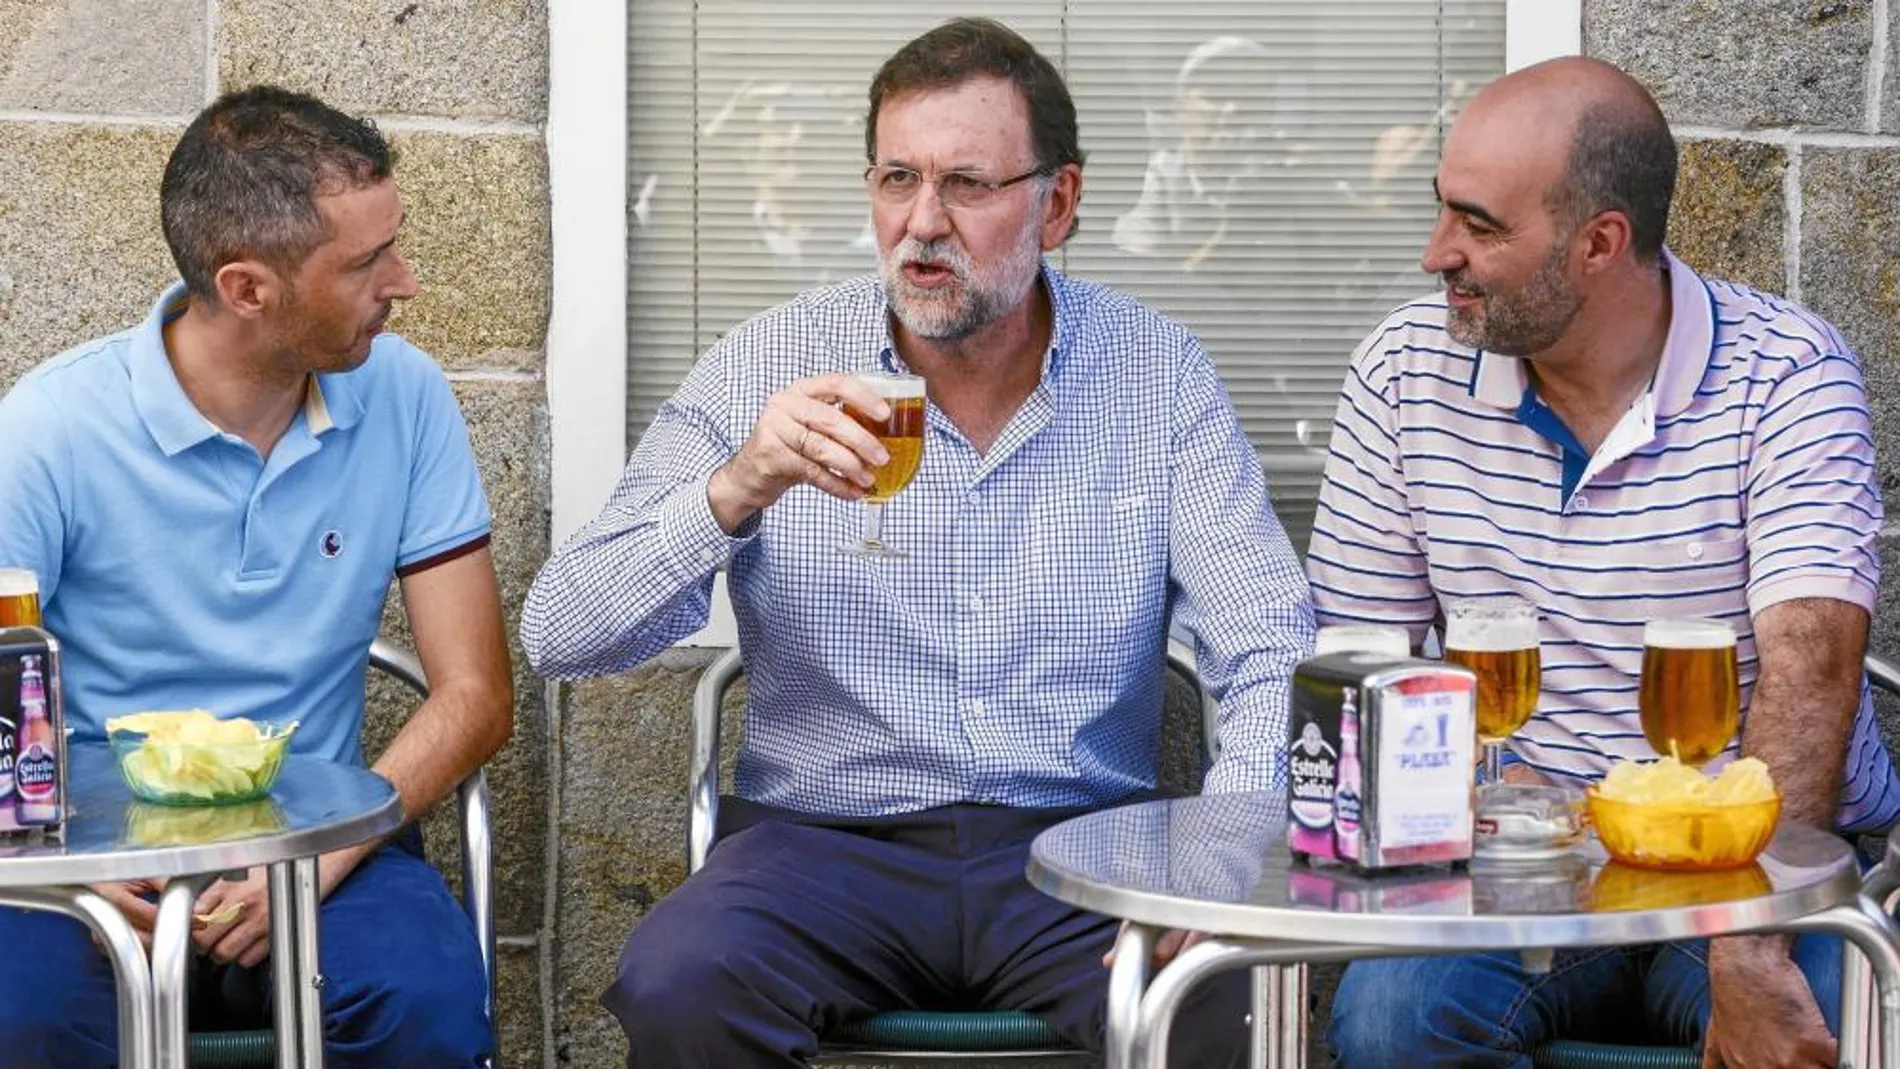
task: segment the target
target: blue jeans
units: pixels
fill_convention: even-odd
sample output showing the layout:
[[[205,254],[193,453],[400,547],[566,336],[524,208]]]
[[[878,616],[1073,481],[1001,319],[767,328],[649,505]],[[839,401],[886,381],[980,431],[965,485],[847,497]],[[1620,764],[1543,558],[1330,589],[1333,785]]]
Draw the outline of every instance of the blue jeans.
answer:
[[[1335,998],[1328,1041],[1336,1064],[1349,1069],[1456,1067],[1531,1068],[1530,1050],[1555,1038],[1700,1047],[1710,1010],[1706,940],[1668,944],[1558,951],[1548,974],[1528,974],[1516,952],[1489,952],[1470,956],[1386,959],[1356,962],[1347,968]],[[1842,944],[1837,936],[1802,936],[1794,942],[1793,958],[1806,977],[1831,1031],[1838,1035]]]
[[[486,985],[473,927],[434,869],[410,851],[387,845],[365,860],[319,907],[319,959],[326,983],[322,993],[327,1063],[335,1069],[399,1066],[473,1067],[493,1051],[492,1032],[483,1008]],[[117,1063],[116,1006],[111,968],[81,923],[56,914],[0,908],[0,942],[7,964],[0,975],[0,1069],[105,1069]],[[248,970],[194,957],[192,1026],[268,1027],[269,961]]]

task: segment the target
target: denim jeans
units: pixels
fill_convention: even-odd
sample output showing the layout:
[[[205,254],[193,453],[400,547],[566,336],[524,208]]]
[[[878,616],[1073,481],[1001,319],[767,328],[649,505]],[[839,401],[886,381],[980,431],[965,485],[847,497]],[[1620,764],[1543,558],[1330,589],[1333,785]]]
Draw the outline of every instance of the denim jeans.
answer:
[[[1459,1067],[1531,1068],[1531,1050],[1554,1039],[1700,1046],[1710,1011],[1706,940],[1658,945],[1560,950],[1547,974],[1527,973],[1517,952],[1492,952],[1463,956],[1366,960],[1348,966],[1336,995],[1328,1040],[1335,1063],[1348,1069]],[[1842,946],[1839,937],[1812,935],[1796,939],[1792,956],[1805,975],[1831,1031],[1838,1035]]]
[[[474,1067],[493,1052],[492,1031],[483,1009],[486,982],[472,925],[439,876],[416,852],[387,844],[364,861],[320,904],[319,960],[326,982],[323,992],[325,1051],[331,1069],[382,1069],[395,1066]],[[0,944],[10,965],[0,973],[0,1069],[107,1069],[117,1063],[116,1006],[111,968],[81,923],[56,914],[0,908]],[[193,987],[214,998],[194,998],[191,1027],[268,1027],[269,960],[254,969],[215,965],[209,958],[193,957]]]

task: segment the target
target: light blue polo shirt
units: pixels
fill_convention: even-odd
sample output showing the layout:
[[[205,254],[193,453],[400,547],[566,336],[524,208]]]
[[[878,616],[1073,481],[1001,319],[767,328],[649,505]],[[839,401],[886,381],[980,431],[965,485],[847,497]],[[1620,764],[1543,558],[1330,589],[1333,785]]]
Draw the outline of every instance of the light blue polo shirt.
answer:
[[[444,375],[428,356],[393,333],[378,336],[364,365],[349,373],[315,376],[304,406],[266,460],[243,439],[216,429],[185,396],[163,348],[162,325],[185,309],[185,289],[178,283],[164,293],[141,325],[60,354],[23,377],[0,404],[0,566],[30,567],[39,577],[46,626],[62,641],[64,700],[76,738],[99,738],[106,718],[143,709],[205,707],[222,716],[301,722],[292,751],[359,763],[367,655],[391,580],[486,545],[491,517],[459,410]]]

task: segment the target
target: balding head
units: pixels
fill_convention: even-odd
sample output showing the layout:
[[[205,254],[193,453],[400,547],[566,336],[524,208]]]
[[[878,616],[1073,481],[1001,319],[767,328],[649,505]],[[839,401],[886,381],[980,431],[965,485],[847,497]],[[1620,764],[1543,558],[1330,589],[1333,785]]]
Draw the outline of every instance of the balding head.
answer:
[[[1473,99],[1458,123],[1480,123],[1520,144],[1530,163],[1548,183],[1545,200],[1570,228],[1605,211],[1620,212],[1630,221],[1630,252],[1639,260],[1652,263],[1659,254],[1665,236],[1677,169],[1677,149],[1665,118],[1642,84],[1604,61],[1583,57],[1562,57],[1524,68],[1493,81]]]

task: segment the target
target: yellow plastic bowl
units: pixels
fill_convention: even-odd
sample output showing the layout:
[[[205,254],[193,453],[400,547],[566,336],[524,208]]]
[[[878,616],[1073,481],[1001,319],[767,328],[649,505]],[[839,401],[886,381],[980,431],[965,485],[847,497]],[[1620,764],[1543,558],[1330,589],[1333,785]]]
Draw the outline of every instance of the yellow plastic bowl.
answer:
[[[1588,801],[1591,820],[1606,851],[1618,861],[1637,867],[1678,871],[1705,871],[1740,867],[1752,863],[1773,837],[1782,804],[1779,794],[1765,801],[1726,805],[1683,803],[1633,803],[1605,798],[1592,789]]]

